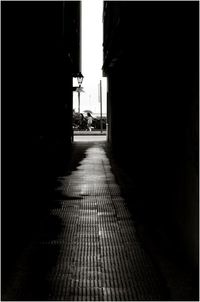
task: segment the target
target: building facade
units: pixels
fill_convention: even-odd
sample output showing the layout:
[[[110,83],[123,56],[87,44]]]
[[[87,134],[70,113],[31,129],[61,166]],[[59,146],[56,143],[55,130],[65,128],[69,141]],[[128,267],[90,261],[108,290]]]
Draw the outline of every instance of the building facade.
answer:
[[[64,156],[69,158],[72,135],[72,75],[80,71],[80,1],[36,2],[11,2],[3,1],[1,5],[2,25],[2,180],[2,280],[3,286],[20,249],[30,239],[31,233],[38,224],[41,215],[46,207],[46,203],[50,202],[47,190],[61,166]]]
[[[167,233],[173,235],[175,242],[180,242],[184,247],[184,251],[194,267],[198,268],[198,6],[198,2],[138,2],[133,1],[121,2],[105,1],[103,17],[104,23],[104,60],[103,71],[108,80],[108,107],[109,141],[116,160],[127,172],[132,179],[135,186],[130,199],[130,203],[134,210],[149,226],[153,224]]]

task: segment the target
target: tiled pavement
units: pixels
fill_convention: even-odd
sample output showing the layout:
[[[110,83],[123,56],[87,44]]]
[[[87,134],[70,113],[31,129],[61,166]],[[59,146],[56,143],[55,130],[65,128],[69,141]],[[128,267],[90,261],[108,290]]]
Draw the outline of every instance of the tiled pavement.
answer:
[[[74,143],[77,149],[84,146],[85,153],[77,168],[68,175],[58,177],[53,199],[49,213],[41,225],[41,230],[25,251],[18,263],[18,268],[3,300],[64,300],[83,301],[150,300],[164,300],[161,281],[149,257],[143,249],[138,240],[131,215],[123,199],[120,194],[120,190],[111,171],[110,164],[103,147],[104,142],[84,142]]]

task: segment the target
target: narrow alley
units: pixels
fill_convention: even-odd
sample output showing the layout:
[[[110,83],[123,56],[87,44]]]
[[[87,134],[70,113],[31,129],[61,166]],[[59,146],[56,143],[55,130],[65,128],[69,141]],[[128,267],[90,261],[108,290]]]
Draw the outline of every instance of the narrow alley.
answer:
[[[71,1],[3,1],[1,3],[2,31],[2,134],[1,271],[1,301],[8,301],[87,301],[199,301],[199,296],[199,46],[199,1],[100,1],[97,6],[93,0]],[[96,46],[101,48],[97,57]]]
[[[91,141],[84,140],[74,143],[77,154],[83,152],[83,158],[69,174],[58,177],[53,199],[48,214],[41,225],[41,229],[20,258],[12,282],[5,296],[5,300],[56,300],[93,301],[138,300],[161,300],[165,299],[163,286],[149,256],[140,245],[131,215],[120,193],[120,189],[116,182],[108,159],[105,152],[105,136],[95,138]]]

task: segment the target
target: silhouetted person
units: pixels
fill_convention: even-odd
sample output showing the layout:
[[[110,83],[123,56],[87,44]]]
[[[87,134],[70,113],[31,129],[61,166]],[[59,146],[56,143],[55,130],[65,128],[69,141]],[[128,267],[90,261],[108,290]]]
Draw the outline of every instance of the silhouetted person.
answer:
[[[79,128],[80,130],[84,130],[88,127],[86,127],[87,123],[83,114],[81,112],[79,119]]]
[[[93,122],[91,114],[88,112],[87,115],[87,122],[88,130],[91,131],[92,125],[92,120]]]

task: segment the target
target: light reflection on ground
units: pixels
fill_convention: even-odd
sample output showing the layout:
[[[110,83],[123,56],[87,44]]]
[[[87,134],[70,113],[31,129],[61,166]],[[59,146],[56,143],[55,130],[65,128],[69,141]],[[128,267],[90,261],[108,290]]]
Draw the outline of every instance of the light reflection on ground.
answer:
[[[105,135],[82,135],[78,136],[80,135],[75,135],[74,138],[74,142],[97,142],[95,141],[105,142],[107,140],[107,136]]]

